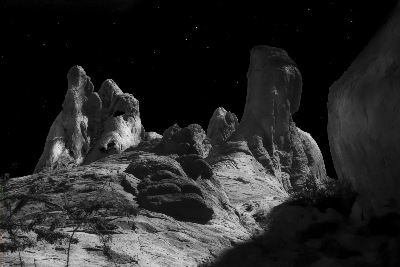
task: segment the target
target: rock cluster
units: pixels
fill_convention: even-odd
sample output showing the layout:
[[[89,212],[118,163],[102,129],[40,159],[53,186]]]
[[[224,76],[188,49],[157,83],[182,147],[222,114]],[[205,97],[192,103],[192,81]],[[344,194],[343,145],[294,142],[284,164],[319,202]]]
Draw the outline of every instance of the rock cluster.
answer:
[[[36,172],[48,167],[56,170],[47,169],[36,174],[11,180],[7,186],[6,198],[10,199],[25,196],[30,192],[43,194],[59,209],[51,210],[40,202],[12,203],[13,210],[20,209],[20,222],[55,212],[64,216],[57,219],[59,230],[69,234],[78,229],[71,218],[82,209],[92,218],[107,222],[107,229],[103,226],[95,231],[82,227],[75,234],[80,243],[71,245],[72,249],[71,266],[87,265],[106,266],[118,264],[125,266],[205,266],[219,258],[224,250],[231,250],[269,230],[262,214],[268,215],[287,198],[291,192],[316,187],[320,189],[326,176],[323,158],[318,146],[311,136],[296,127],[291,116],[299,108],[302,85],[300,71],[284,50],[266,46],[257,46],[251,50],[246,104],[240,124],[234,114],[220,107],[215,111],[206,132],[197,123],[181,128],[176,124],[165,130],[162,136],[152,132],[145,132],[140,120],[138,101],[132,95],[123,93],[112,80],[106,80],[96,94],[90,79],[80,67],[73,67],[68,75],[68,90],[62,111],[53,124],[47,138],[45,150],[38,164]],[[277,248],[283,253],[278,265],[292,266],[299,256],[297,248],[287,250],[286,242],[292,242],[296,235],[327,218],[328,223],[343,220],[335,211],[317,212],[313,208],[281,208],[275,218],[281,227],[273,229],[272,237],[279,241]],[[52,259],[48,259],[48,249],[39,245],[23,256],[26,261],[54,266],[64,265],[66,246],[51,247]],[[276,258],[257,251],[247,256],[264,265],[274,262]],[[96,233],[107,234],[112,234],[112,243],[102,244]],[[13,265],[19,258],[18,254],[11,252],[3,257]],[[228,266],[250,266],[232,257],[235,261]],[[76,166],[67,170],[54,168],[63,164]],[[103,253],[94,253],[98,247],[103,247]],[[8,241],[12,238],[0,229]]]
[[[206,157],[211,149],[211,145],[210,142],[201,126],[196,124],[191,124],[187,127],[181,128],[176,124],[175,124],[164,131],[163,136],[158,148],[162,152],[168,154],[175,154],[179,155],[190,154],[194,154]]]
[[[104,82],[98,92],[94,92],[94,87],[90,79],[81,66],[74,66],[70,70],[67,76],[68,80],[68,90],[65,97],[62,110],[53,123],[47,136],[44,150],[35,168],[35,172],[38,172],[45,168],[54,168],[58,166],[73,166],[90,163],[105,156],[123,151],[129,147],[137,145],[143,136],[139,110],[139,101],[134,98],[131,94],[125,93],[116,85],[114,81],[109,79]]]
[[[337,174],[341,180],[349,182],[358,195],[357,201],[353,208],[353,219],[360,222],[368,220],[372,216],[380,216],[387,213],[399,212],[400,202],[400,164],[400,141],[399,137],[400,123],[399,107],[400,95],[400,34],[400,10],[396,10],[386,24],[374,37],[339,80],[330,87],[328,110],[328,133],[330,149]]]

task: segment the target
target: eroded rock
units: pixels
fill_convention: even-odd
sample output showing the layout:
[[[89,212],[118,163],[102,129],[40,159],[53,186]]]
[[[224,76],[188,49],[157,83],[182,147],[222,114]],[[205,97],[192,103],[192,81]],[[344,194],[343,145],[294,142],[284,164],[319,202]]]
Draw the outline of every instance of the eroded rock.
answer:
[[[235,114],[225,110],[223,107],[220,107],[215,110],[211,119],[210,120],[207,130],[207,136],[210,140],[212,146],[218,146],[224,143],[236,129],[238,126],[238,122],[237,118]]]
[[[159,145],[159,149],[164,153],[169,154],[176,154],[180,155],[189,154],[196,154],[206,158],[211,148],[211,145],[204,131],[200,126],[196,124],[192,124],[185,128],[181,128],[176,124],[175,124],[164,131],[162,139]]]
[[[154,211],[163,213],[184,220],[192,220],[209,221],[214,213],[212,208],[206,199],[202,191],[203,186],[192,178],[188,177],[181,167],[182,163],[178,163],[178,161],[166,156],[157,156],[153,154],[148,154],[138,153],[139,157],[134,157],[126,172],[131,173],[143,181],[138,186],[138,202],[141,207]],[[190,175],[196,175],[196,179],[210,178],[211,167],[203,161],[201,157],[196,154],[194,159],[189,156],[180,157],[179,162],[184,162],[183,166]]]
[[[74,66],[70,70],[67,76],[68,80],[68,90],[63,105],[63,109],[52,124],[47,137],[44,150],[35,168],[35,172],[38,172],[45,168],[52,168],[74,166],[84,163],[89,163],[108,155],[121,152],[129,147],[137,145],[141,139],[141,131],[142,127],[140,118],[139,107],[139,103],[131,94],[123,93],[121,89],[111,80],[106,80],[102,85],[98,93],[93,91],[94,86],[81,66]]]
[[[289,191],[299,191],[305,188],[321,184],[326,177],[326,173],[320,162],[322,155],[311,136],[303,134],[295,125],[292,119],[292,114],[299,110],[302,86],[302,77],[296,64],[283,49],[266,46],[258,46],[251,49],[250,63],[247,75],[248,81],[246,103],[243,116],[238,127],[227,140],[230,141],[244,141],[248,143],[250,151],[263,166],[269,174],[274,175],[284,188]],[[316,168],[315,161],[319,162]]]

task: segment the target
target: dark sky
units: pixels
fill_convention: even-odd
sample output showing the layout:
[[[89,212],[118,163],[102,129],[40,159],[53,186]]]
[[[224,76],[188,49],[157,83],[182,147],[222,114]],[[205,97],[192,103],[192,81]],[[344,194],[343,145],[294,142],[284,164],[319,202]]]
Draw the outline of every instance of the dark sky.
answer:
[[[298,65],[303,77],[303,89],[300,109],[293,117],[298,127],[312,135],[321,148],[330,177],[336,176],[332,164],[326,131],[327,119],[327,99],[330,85],[339,78],[386,20],[398,1],[180,1],[118,0],[114,1],[40,0],[31,1],[9,0],[3,4],[5,12],[2,16],[2,37],[1,62],[2,74],[1,107],[2,121],[1,125],[2,155],[0,174],[8,172],[15,176],[31,174],[43,150],[48,130],[61,109],[67,86],[66,74],[72,65],[81,65],[91,78],[97,92],[104,79],[112,78],[123,91],[134,95],[140,102],[141,119],[146,131],[155,131],[162,134],[164,130],[175,123],[182,127],[192,123],[200,124],[205,130],[215,109],[220,106],[236,114],[239,120],[242,116],[246,97],[246,74],[249,62],[249,50],[256,45],[268,45],[283,48]]]

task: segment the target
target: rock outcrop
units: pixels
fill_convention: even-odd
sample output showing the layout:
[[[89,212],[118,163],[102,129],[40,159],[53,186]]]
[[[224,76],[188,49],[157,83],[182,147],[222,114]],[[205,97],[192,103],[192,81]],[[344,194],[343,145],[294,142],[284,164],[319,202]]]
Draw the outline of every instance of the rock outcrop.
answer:
[[[69,75],[69,88],[63,109],[51,128],[38,169],[53,168],[65,162],[75,167],[67,169],[47,169],[32,175],[8,180],[4,190],[8,207],[19,214],[11,218],[27,224],[26,240],[40,240],[42,231],[58,231],[58,236],[69,238],[72,234],[80,240],[77,244],[36,242],[25,256],[9,250],[4,255],[5,262],[15,265],[22,257],[32,265],[65,266],[66,250],[71,255],[69,266],[114,266],[206,266],[215,262],[224,252],[262,235],[268,230],[268,217],[275,207],[285,202],[291,192],[310,186],[318,186],[326,176],[322,156],[317,145],[310,135],[298,129],[290,117],[299,107],[301,88],[301,76],[293,61],[280,49],[263,46],[252,49],[248,75],[249,85],[244,114],[239,126],[235,115],[220,108],[215,112],[208,129],[209,138],[199,125],[192,124],[184,128],[175,125],[165,130],[162,137],[153,132],[145,132],[140,122],[138,101],[128,94],[124,94],[112,80],[105,81],[98,93],[94,93],[89,78],[80,67],[72,68]],[[285,242],[291,242],[297,235],[319,221],[312,219],[308,208],[281,208],[276,221],[283,227],[273,230],[273,238],[284,233]],[[278,261],[278,267],[294,262],[298,256],[297,246]],[[0,233],[7,244],[13,243],[13,238],[0,228]],[[266,252],[260,251],[253,260],[264,260]],[[297,226],[293,219],[303,218],[302,224]],[[276,260],[267,255],[268,263]],[[284,243],[278,250],[287,249]],[[329,216],[315,212],[320,217]]]
[[[98,93],[93,91],[94,87],[90,79],[81,66],[74,66],[70,70],[67,76],[68,80],[68,90],[63,105],[63,109],[52,124],[47,137],[44,150],[35,168],[35,172],[38,172],[45,168],[54,168],[62,166],[76,166],[84,163],[87,164],[108,155],[121,152],[129,147],[137,145],[140,142],[142,134],[142,128],[139,110],[139,102],[131,94],[125,93],[111,80],[106,80],[102,85]]]
[[[400,97],[400,11],[398,7],[387,23],[374,37],[339,80],[330,87],[328,110],[328,132],[330,148],[336,172],[340,179],[349,182],[358,195],[353,211],[354,219],[360,221],[367,220],[372,216],[379,216],[386,213],[399,212],[400,208],[400,164],[400,141],[399,137],[400,123],[399,107]]]
[[[275,176],[284,188],[288,191],[299,191],[305,188],[321,185],[326,178],[326,174],[321,153],[310,135],[306,135],[296,127],[292,119],[292,114],[299,110],[302,86],[302,78],[297,66],[283,49],[266,46],[257,46],[251,50],[250,63],[247,75],[248,81],[246,103],[243,116],[238,127],[227,140],[232,141],[246,141],[253,155],[265,168],[270,174]]]
[[[164,131],[162,139],[157,149],[161,152],[168,154],[175,154],[179,155],[192,154],[196,154],[206,158],[211,149],[211,145],[210,142],[201,126],[197,124],[191,124],[187,127],[181,128],[176,124],[175,124]]]
[[[225,142],[236,129],[238,126],[238,122],[237,118],[235,114],[225,110],[223,107],[220,107],[215,110],[211,119],[210,120],[207,130],[207,136],[210,140],[213,147],[221,145]]]
[[[141,181],[138,186],[138,204],[142,207],[154,211],[163,213],[182,220],[209,221],[214,213],[212,207],[207,198],[207,192],[210,192],[210,188],[215,188],[214,194],[217,194],[222,189],[214,187],[220,184],[210,182],[210,177],[206,175],[200,175],[203,173],[199,171],[195,180],[192,172],[199,168],[191,168],[187,165],[182,169],[178,162],[183,162],[180,160],[176,160],[167,156],[157,156],[153,154],[147,154],[139,153],[138,157],[134,157],[131,163],[126,170],[127,173],[133,174],[137,177],[140,177]],[[190,175],[185,172],[184,169],[191,170]],[[186,156],[185,159],[185,163],[189,161]],[[193,165],[197,165],[194,160]],[[212,172],[211,167],[208,171]],[[196,160],[202,160],[201,158]]]

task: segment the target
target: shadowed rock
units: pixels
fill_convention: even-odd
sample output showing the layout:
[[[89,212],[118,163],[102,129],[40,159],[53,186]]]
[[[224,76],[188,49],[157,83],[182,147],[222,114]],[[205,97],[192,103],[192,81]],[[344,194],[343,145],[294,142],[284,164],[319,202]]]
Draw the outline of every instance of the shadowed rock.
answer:
[[[377,215],[379,216],[389,212],[398,212],[400,205],[400,164],[400,141],[399,137],[400,127],[400,115],[399,111],[400,93],[400,10],[397,9],[387,23],[374,37],[339,80],[330,87],[328,110],[328,133],[330,148],[336,172],[340,179],[351,183],[353,190],[358,191],[358,197],[353,209],[354,220],[360,221],[367,220],[372,216]]]
[[[235,114],[227,111],[222,107],[220,107],[215,110],[211,119],[210,120],[207,130],[207,136],[210,140],[212,146],[217,146],[223,144],[236,129],[238,126],[238,122],[237,118]]]
[[[305,134],[297,128],[292,120],[292,114],[299,110],[302,86],[302,78],[297,66],[283,49],[266,46],[258,46],[251,49],[250,63],[247,75],[248,80],[246,104],[240,124],[227,141],[246,141],[252,154],[263,166],[269,174],[274,175],[284,188],[288,191],[298,191],[303,188],[320,184],[326,177],[322,156],[316,143],[309,134]]]
[[[193,154],[189,155],[184,155],[177,158],[176,159],[180,164],[184,170],[187,175],[193,179],[196,180],[200,177],[204,179],[209,179],[213,174],[212,168],[211,167],[208,163],[204,161],[204,159],[197,155]]]
[[[200,126],[196,124],[192,124],[185,128],[181,128],[176,124],[164,130],[163,137],[158,147],[161,152],[168,154],[176,154],[180,155],[189,154],[196,154],[202,157],[206,157],[211,149],[211,145],[204,131]]]
[[[44,150],[35,168],[34,172],[38,172],[45,168],[53,168],[79,165],[83,163],[89,163],[111,154],[119,153],[131,146],[135,146],[140,142],[141,130],[142,129],[139,111],[139,102],[130,94],[124,94],[112,80],[106,80],[103,84],[98,93],[93,92],[93,85],[81,66],[74,66],[70,70],[67,76],[68,82],[68,90],[65,97],[62,110],[53,123],[47,136]]]
[[[186,161],[185,168],[189,175],[197,175],[197,181],[188,177],[177,161],[167,156],[158,156],[148,153],[138,153],[125,171],[142,180],[138,186],[138,202],[141,207],[150,210],[162,213],[185,220],[195,220],[206,221],[210,220],[213,214],[213,210],[206,200],[201,188],[205,188],[209,191],[209,187],[205,187],[201,180],[204,178],[210,179],[210,172],[212,176],[212,171],[208,164],[198,155],[182,156],[180,160],[182,162]],[[191,156],[196,156],[190,162]],[[189,166],[187,162],[193,164]],[[187,168],[190,168],[190,173]]]

